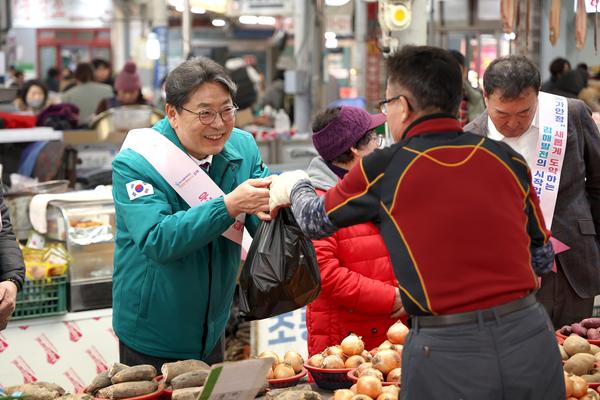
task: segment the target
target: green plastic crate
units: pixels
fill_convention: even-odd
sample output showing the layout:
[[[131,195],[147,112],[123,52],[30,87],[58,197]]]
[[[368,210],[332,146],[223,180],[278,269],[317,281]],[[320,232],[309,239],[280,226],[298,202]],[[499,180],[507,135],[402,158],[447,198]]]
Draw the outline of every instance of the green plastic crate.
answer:
[[[26,280],[21,291],[17,294],[16,307],[11,320],[40,317],[54,315],[63,314],[67,312],[67,302],[68,282],[67,275],[62,276],[52,277],[39,280]]]

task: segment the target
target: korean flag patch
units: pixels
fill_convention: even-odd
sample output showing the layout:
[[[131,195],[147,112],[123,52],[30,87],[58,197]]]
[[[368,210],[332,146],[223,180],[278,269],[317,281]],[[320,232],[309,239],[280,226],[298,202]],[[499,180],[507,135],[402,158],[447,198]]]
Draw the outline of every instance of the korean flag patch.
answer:
[[[132,200],[149,195],[154,194],[153,186],[140,180],[136,180],[126,184],[126,188],[129,196],[129,199]]]

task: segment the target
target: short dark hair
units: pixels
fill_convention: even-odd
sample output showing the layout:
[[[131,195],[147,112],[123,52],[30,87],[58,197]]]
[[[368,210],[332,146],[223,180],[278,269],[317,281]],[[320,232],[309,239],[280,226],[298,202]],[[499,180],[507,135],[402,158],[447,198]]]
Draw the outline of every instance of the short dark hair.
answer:
[[[518,98],[526,89],[531,88],[538,92],[540,88],[541,82],[539,70],[534,63],[525,56],[515,55],[511,55],[498,58],[491,62],[484,73],[483,80],[483,85],[486,96],[492,95],[495,91],[499,91],[502,99],[513,99]]]
[[[24,105],[25,104],[28,105],[26,98],[28,92],[31,87],[36,86],[40,87],[42,89],[44,96],[43,104],[46,104],[48,97],[48,90],[45,84],[41,81],[37,79],[32,79],[25,82],[19,93],[19,96]]]
[[[319,113],[315,118],[313,122],[312,129],[314,133],[318,132],[325,128],[331,122],[338,117],[341,111],[341,107],[337,107],[329,108]],[[351,150],[352,147],[358,149],[362,148],[370,142],[375,134],[374,130],[370,130],[365,133],[353,146],[340,155],[331,160],[331,162],[346,164],[350,162],[354,159],[354,155]]]
[[[462,72],[458,63],[447,50],[430,46],[415,46],[409,45],[402,48],[387,58],[388,83],[396,84],[409,91],[410,95],[411,106],[416,110],[427,110],[447,112],[456,115],[462,98],[463,86]]]
[[[96,58],[92,60],[92,64],[95,69],[99,68],[97,67],[111,68],[111,65],[107,60],[99,58]]]
[[[47,70],[47,76],[53,78],[58,77],[59,75],[59,71],[57,67],[49,67]]]
[[[565,65],[569,67],[569,69],[571,68],[571,64],[570,63],[567,59],[560,57],[554,59],[551,63],[549,67],[549,70],[552,76],[556,78],[559,75],[564,72]]]
[[[91,64],[89,63],[79,63],[76,67],[74,75],[76,80],[82,83],[85,83],[93,80],[93,69]]]
[[[175,107],[178,112],[181,112],[183,105],[187,103],[191,95],[202,85],[209,82],[220,83],[234,99],[237,89],[236,85],[226,71],[221,65],[206,57],[197,57],[185,61],[168,74],[165,85],[166,97],[166,102]]]
[[[452,49],[448,51],[456,60],[461,66],[465,66],[465,57],[461,52],[457,50]]]

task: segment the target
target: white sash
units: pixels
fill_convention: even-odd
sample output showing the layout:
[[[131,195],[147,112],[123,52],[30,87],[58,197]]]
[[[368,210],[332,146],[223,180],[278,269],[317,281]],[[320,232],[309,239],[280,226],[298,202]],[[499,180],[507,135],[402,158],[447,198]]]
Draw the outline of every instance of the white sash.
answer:
[[[540,92],[538,98],[539,137],[537,142],[534,165],[530,166],[532,174],[533,186],[540,200],[540,207],[548,230],[550,230],[557,198],[567,139],[568,113],[567,99],[561,96]]]
[[[189,156],[163,135],[151,128],[143,128],[130,130],[122,146],[122,150],[129,148],[142,155],[183,199],[190,207],[194,207],[207,201],[224,195],[224,193],[218,186]],[[242,254],[244,257],[250,246],[252,238],[244,227],[245,214],[240,214],[235,221],[222,235],[242,246]]]

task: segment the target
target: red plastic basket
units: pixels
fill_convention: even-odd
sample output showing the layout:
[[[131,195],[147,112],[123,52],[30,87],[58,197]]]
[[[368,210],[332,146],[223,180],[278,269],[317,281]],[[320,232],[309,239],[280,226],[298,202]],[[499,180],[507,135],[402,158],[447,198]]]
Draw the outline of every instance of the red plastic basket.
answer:
[[[274,389],[286,388],[288,387],[295,386],[303,377],[307,375],[307,371],[306,368],[302,368],[301,372],[293,376],[288,378],[274,379],[268,379],[269,388]]]
[[[562,344],[567,337],[568,336],[563,335],[558,329],[555,333],[555,337],[556,336],[559,343]],[[584,338],[585,339],[591,344],[597,345],[600,346],[600,340],[596,340]]]
[[[348,377],[348,373],[351,369],[350,368],[336,369],[327,369],[314,367],[304,363],[304,367],[309,371],[317,386],[323,389],[329,390],[346,389],[351,387],[353,383]]]
[[[154,392],[145,395],[127,398],[121,400],[151,400],[160,398],[160,397],[163,393],[164,389],[164,385],[163,384],[159,382],[158,389]],[[105,400],[107,399],[103,399],[97,398],[96,399],[101,400]]]

